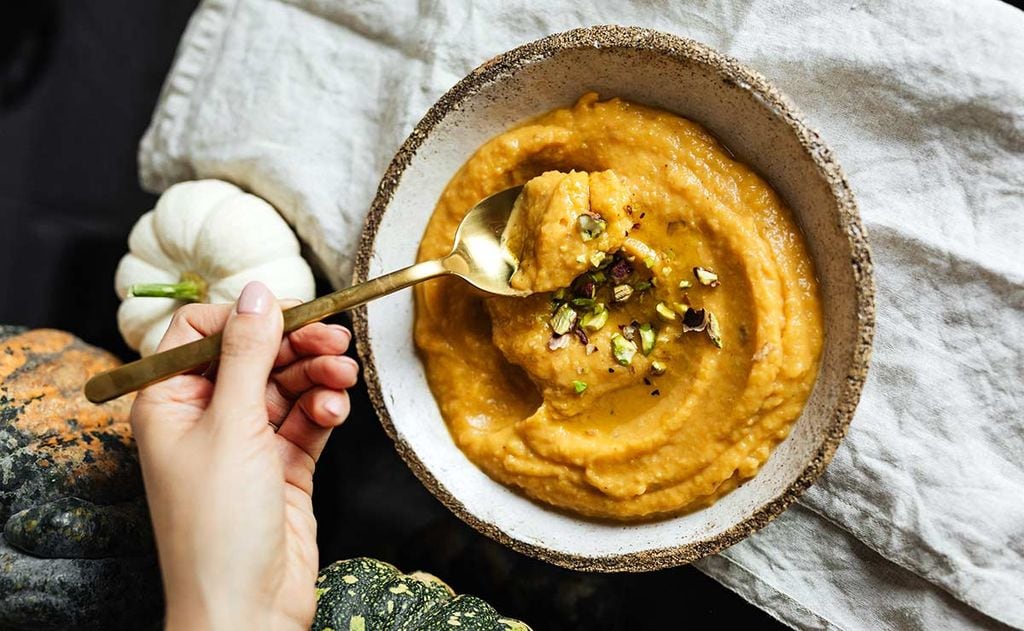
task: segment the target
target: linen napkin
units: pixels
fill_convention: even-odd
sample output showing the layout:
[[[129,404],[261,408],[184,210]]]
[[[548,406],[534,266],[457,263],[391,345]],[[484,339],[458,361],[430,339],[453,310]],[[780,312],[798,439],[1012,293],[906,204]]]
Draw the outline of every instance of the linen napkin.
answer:
[[[760,71],[790,96],[839,157],[857,197],[873,248],[878,289],[878,325],[872,370],[852,428],[823,478],[790,510],[762,531],[697,567],[793,627],[842,629],[1024,627],[1024,147],[1024,13],[995,1],[924,0],[847,2],[712,0],[697,3],[510,1],[500,3],[294,0],[205,0],[192,18],[139,153],[143,186],[156,192],[183,178],[218,177],[236,182],[272,202],[292,224],[335,286],[347,285],[364,215],[387,163],[413,126],[436,98],[474,67],[504,50],[553,32],[602,22],[646,26],[702,41]]]

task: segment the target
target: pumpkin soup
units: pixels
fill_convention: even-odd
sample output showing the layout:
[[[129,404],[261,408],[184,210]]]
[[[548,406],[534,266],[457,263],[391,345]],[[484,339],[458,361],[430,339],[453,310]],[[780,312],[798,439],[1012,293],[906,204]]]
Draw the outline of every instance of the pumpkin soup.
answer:
[[[415,339],[440,410],[458,447],[489,476],[545,503],[592,517],[631,520],[676,514],[708,505],[756,473],[799,415],[814,383],[822,344],[822,318],[813,266],[795,221],[777,193],[700,126],[673,114],[619,99],[603,101],[588,93],[573,107],[558,109],[500,135],[479,148],[447,185],[424,234],[419,253],[420,261],[446,255],[462,217],[479,199],[512,186],[525,183],[504,235],[505,246],[520,262],[511,284],[534,293],[525,298],[486,297],[455,278],[417,285]]]

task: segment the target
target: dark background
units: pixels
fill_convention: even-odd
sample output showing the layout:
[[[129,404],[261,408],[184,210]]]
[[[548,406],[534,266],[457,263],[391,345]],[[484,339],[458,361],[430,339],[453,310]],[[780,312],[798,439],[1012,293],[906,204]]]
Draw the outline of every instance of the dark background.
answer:
[[[132,353],[121,341],[116,325],[117,300],[112,287],[115,266],[126,249],[127,232],[142,213],[152,208],[156,197],[139,189],[135,154],[195,1],[99,0],[9,3],[0,16],[0,323],[65,329],[128,360]],[[453,516],[419,484],[398,457],[376,419],[363,387],[352,392],[352,418],[335,434],[318,468],[314,501],[319,522],[321,562],[356,556],[371,556],[390,561],[406,571],[421,569],[441,576],[458,591],[481,595],[505,614],[531,623],[537,630],[626,628],[635,630],[681,628],[681,617],[694,627],[750,622],[762,628],[782,626],[692,567],[643,574],[607,575],[573,573],[517,554],[481,536]]]

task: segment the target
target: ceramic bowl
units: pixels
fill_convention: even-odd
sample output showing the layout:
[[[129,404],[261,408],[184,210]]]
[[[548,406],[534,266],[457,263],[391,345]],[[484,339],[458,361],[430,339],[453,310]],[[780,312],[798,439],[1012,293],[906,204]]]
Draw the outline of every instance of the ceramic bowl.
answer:
[[[354,314],[358,345],[370,394],[383,425],[415,474],[449,509],[478,530],[519,551],[577,570],[642,571],[690,562],[733,544],[769,523],[819,477],[843,437],[857,403],[867,371],[874,320],[872,271],[868,245],[852,194],[838,164],[816,133],[805,125],[796,109],[761,76],[702,44],[639,28],[600,26],[556,34],[515,49],[483,64],[441,97],[418,124],[386,170],[362,235],[354,280],[360,281],[413,263],[424,228],[442,190],[459,167],[482,143],[525,119],[574,102],[583,93],[594,89],[603,97],[618,96],[678,113],[706,126],[742,160],[759,172],[789,203],[805,235],[818,272],[827,328],[820,373],[804,412],[756,477],[708,508],[681,516],[643,524],[596,522],[555,511],[493,481],[470,462],[455,445],[438,410],[413,343],[413,293],[405,291],[370,304]]]

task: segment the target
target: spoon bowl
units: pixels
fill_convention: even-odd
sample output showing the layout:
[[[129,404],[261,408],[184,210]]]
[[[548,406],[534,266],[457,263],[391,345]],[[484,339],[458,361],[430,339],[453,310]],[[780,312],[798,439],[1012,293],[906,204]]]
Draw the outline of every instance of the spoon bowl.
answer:
[[[517,186],[489,196],[468,211],[458,228],[452,252],[440,259],[424,261],[293,307],[283,311],[285,333],[429,279],[447,275],[457,276],[484,292],[506,296],[525,296],[529,293],[512,288],[509,282],[517,267],[517,260],[502,246],[501,239],[515,201],[523,187]],[[102,403],[174,376],[211,363],[220,354],[221,338],[220,333],[149,356],[95,376],[85,386],[86,397],[93,403]]]
[[[462,220],[455,235],[455,245],[451,254],[443,260],[450,273],[459,277],[485,292],[507,296],[526,296],[528,292],[517,290],[510,286],[509,281],[517,267],[517,261],[501,243],[501,236],[505,229],[514,203],[523,187],[517,186],[496,193],[479,202]]]

